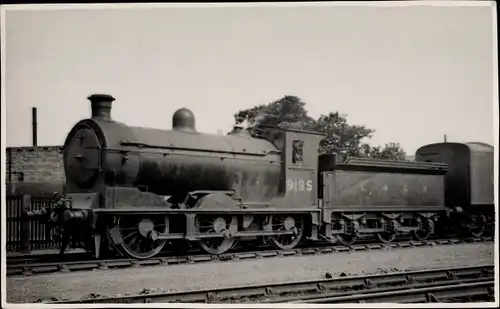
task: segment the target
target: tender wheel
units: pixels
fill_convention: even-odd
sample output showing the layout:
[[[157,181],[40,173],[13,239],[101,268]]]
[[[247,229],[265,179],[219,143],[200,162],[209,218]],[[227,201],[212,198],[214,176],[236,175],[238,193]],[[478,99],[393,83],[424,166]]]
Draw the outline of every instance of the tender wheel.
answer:
[[[392,220],[383,219],[380,223],[384,230],[384,232],[380,232],[376,234],[378,239],[383,243],[387,243],[386,244],[391,242],[396,238],[397,234],[395,227],[398,223],[396,221]]]
[[[137,259],[147,259],[152,257],[159,253],[166,244],[167,240],[159,240],[155,238],[159,234],[167,234],[169,230],[168,219],[167,217],[144,216],[127,215],[125,216],[119,217],[115,226],[111,231],[111,239],[115,240],[115,246],[120,253],[125,254]],[[116,239],[117,235],[112,235],[118,231],[119,237],[124,241],[116,243]]]
[[[332,237],[335,237],[339,243],[345,246],[350,246],[354,244],[358,239],[358,235],[356,232],[356,228],[357,222],[348,220],[332,220],[332,225],[336,230],[340,229],[344,231],[346,233],[338,234],[332,234]]]
[[[336,235],[336,237],[339,243],[345,246],[350,246],[354,244],[357,241],[358,237],[357,235],[343,234],[339,234],[341,235]]]
[[[469,219],[469,223],[467,226],[468,232],[470,236],[475,237],[480,237],[484,234],[486,226],[486,219],[484,215],[477,215],[475,216],[470,216]]]
[[[397,234],[395,233],[388,232],[384,232],[382,233],[377,233],[377,237],[381,242],[385,243],[389,243],[393,241],[396,238]]]
[[[198,233],[202,234],[213,233],[225,233],[229,232],[231,223],[232,217],[214,216],[205,216],[197,218],[197,227]],[[227,234],[226,233],[226,237],[217,237],[205,239],[199,241],[200,246],[207,252],[214,255],[222,254],[226,252],[234,246],[236,239]]]
[[[396,228],[398,223],[394,220],[381,219],[381,221],[379,221],[379,227],[381,227],[385,230],[382,232],[377,233],[377,237],[382,243],[387,244],[391,242],[395,239],[398,234]]]
[[[434,228],[434,224],[433,221],[429,220],[426,222],[421,222],[417,225],[419,225],[419,229],[415,231],[412,231],[412,235],[415,240],[422,241],[426,240],[433,232]]]
[[[276,215],[272,215],[272,231],[289,231],[294,232],[294,234],[282,235],[273,236],[269,239],[272,246],[278,249],[291,249],[298,245],[302,238],[304,231],[303,216]]]

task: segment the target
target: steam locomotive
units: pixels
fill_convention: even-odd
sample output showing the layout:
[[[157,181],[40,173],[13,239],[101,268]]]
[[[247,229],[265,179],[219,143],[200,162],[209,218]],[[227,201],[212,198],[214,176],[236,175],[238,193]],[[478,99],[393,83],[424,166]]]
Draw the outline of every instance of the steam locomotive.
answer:
[[[199,244],[203,250],[212,254],[222,254],[238,243],[264,243],[282,249],[292,249],[304,240],[352,245],[361,237],[375,237],[383,243],[391,242],[398,234],[407,234],[419,240],[427,239],[432,233],[446,233],[451,229],[467,236],[480,236],[494,223],[493,180],[493,146],[477,143],[466,144],[450,143],[431,144],[418,149],[415,163],[363,158],[347,158],[337,155],[318,155],[319,142],[325,137],[320,133],[289,128],[259,127],[259,136],[253,138],[247,130],[237,126],[226,136],[200,133],[196,131],[194,114],[185,107],[174,112],[172,131],[129,126],[111,119],[113,96],[96,94],[90,97],[92,116],[77,123],[69,133],[64,144],[65,192],[57,206],[38,213],[28,212],[29,217],[42,216],[60,229],[63,240],[62,253],[68,242],[80,244],[97,258],[110,248],[120,254],[138,259],[153,257],[166,247],[181,246],[186,243]]]

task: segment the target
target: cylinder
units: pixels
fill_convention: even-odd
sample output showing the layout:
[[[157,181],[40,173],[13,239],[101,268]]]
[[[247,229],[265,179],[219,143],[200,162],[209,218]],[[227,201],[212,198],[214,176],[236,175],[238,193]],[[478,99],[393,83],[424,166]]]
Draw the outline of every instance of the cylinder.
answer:
[[[88,217],[88,210],[84,209],[82,210],[66,210],[63,215],[64,219],[64,221],[72,221],[70,220],[85,221]]]

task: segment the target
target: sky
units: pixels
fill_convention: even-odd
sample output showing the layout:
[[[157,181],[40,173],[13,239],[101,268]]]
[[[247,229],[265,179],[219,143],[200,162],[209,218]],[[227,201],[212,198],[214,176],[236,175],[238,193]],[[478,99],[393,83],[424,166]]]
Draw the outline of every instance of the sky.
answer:
[[[197,130],[206,133],[227,132],[231,130],[235,113],[240,110],[271,102],[287,95],[295,95],[307,103],[306,108],[313,117],[337,111],[346,114],[349,124],[364,125],[376,131],[372,139],[364,141],[375,146],[397,141],[410,156],[422,145],[442,141],[445,133],[450,141],[464,142],[476,141],[494,144],[494,119],[493,109],[497,84],[495,5],[474,7],[428,6],[374,6],[373,1],[370,6],[265,6],[190,8],[85,9],[81,7],[63,10],[7,10],[2,20],[5,37],[5,90],[7,146],[31,146],[31,107],[38,108],[38,145],[61,145],[73,125],[90,114],[89,94],[106,93],[116,97],[111,115],[114,119],[129,125],[171,129],[171,119],[174,111],[184,106],[195,112]]]

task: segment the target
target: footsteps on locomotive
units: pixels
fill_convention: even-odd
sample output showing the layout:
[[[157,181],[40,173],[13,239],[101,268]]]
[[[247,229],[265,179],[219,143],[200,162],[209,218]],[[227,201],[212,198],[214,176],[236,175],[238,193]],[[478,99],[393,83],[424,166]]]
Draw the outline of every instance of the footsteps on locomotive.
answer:
[[[292,249],[304,240],[352,245],[360,238],[373,237],[384,243],[391,242],[397,235],[406,234],[423,241],[433,234],[458,233],[467,237],[478,237],[492,228],[494,222],[493,189],[493,146],[479,143],[440,143],[423,146],[416,151],[416,162],[408,162],[359,158],[345,158],[340,155],[318,155],[318,146],[324,136],[320,133],[289,128],[257,127],[259,135],[253,138],[245,128],[237,127],[226,136],[196,132],[194,113],[184,107],[173,114],[172,130],[132,127],[111,119],[113,96],[97,94],[90,96],[92,114],[90,118],[79,121],[68,134],[64,146],[65,192],[56,208],[26,213],[28,217],[41,219],[56,225],[61,232],[63,252],[69,242],[82,247],[98,258],[111,249],[124,256],[142,259],[153,257],[166,247],[173,251],[189,244],[198,244],[209,254],[222,254],[238,243],[248,246],[267,243],[279,249]]]

